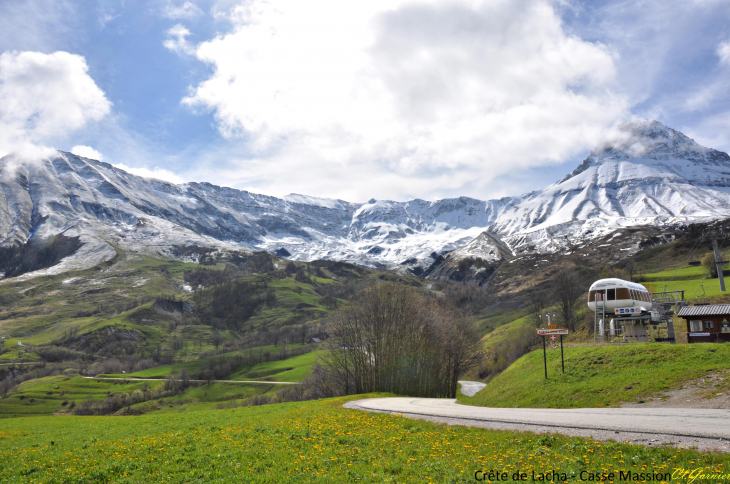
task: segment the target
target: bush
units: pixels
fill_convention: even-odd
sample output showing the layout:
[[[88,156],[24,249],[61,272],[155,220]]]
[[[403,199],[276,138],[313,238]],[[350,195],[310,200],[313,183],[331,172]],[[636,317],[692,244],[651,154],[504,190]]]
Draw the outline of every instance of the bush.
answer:
[[[707,271],[707,275],[711,278],[717,278],[718,276],[717,266],[715,262],[714,252],[708,252],[701,260],[702,265]]]

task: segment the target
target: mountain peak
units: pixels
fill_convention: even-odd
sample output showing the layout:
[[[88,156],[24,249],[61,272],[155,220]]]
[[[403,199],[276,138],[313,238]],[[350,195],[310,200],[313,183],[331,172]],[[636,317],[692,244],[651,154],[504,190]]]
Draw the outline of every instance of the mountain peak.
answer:
[[[614,132],[610,133],[606,141],[596,149],[591,152],[590,156],[600,159],[604,158],[623,159],[639,158],[660,159],[680,156],[684,157],[688,155],[703,156],[709,149],[701,146],[686,135],[655,120],[630,120],[619,125]]]
[[[607,163],[628,162],[656,168],[673,176],[679,176],[698,181],[702,180],[704,185],[716,185],[716,183],[706,183],[702,171],[708,167],[714,172],[718,167],[725,171],[730,170],[730,157],[726,153],[702,146],[681,132],[671,128],[655,120],[632,120],[623,123],[610,133],[602,144],[593,150],[585,160],[571,173],[562,178],[557,184],[563,183],[587,171],[592,167],[603,165]]]

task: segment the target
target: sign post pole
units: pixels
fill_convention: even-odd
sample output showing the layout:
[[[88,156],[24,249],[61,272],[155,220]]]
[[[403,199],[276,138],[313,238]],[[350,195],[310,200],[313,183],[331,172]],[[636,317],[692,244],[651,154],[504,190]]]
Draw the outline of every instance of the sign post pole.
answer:
[[[544,360],[545,378],[547,381],[547,373],[546,354],[546,345],[545,336],[542,336],[543,342]]]
[[[556,341],[558,335],[560,336],[561,354],[561,360],[562,372],[565,373],[564,366],[563,335],[569,334],[569,330],[566,328],[540,328],[536,329],[536,336],[542,336],[543,340],[543,353],[544,361],[545,379],[547,379],[547,369],[546,346],[546,342],[545,337],[550,335],[551,341]]]

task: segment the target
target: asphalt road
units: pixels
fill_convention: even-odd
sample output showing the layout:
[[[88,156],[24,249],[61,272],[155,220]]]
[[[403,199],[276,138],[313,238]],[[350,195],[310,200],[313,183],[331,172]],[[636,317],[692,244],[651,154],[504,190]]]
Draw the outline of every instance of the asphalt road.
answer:
[[[477,392],[486,387],[485,383],[473,381],[460,381],[457,383],[461,384],[460,392],[464,395],[469,397],[474,396]]]
[[[477,407],[459,404],[453,399],[439,399],[396,397],[359,400],[347,403],[345,407],[369,411],[392,413],[455,424],[501,429],[526,430],[541,432],[565,433],[571,435],[594,436],[601,439],[629,440],[652,444],[668,443],[688,446],[695,445],[701,448],[715,448],[728,452],[730,448],[730,410],[723,409],[673,408],[590,408],[568,409],[506,408]]]

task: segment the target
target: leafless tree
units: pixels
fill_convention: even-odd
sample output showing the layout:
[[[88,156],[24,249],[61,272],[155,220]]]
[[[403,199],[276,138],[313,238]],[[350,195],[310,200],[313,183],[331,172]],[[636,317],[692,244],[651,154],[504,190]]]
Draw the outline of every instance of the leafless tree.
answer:
[[[216,349],[218,349],[220,345],[224,340],[223,336],[217,331],[216,331],[213,336],[213,344],[215,345]]]
[[[328,352],[322,363],[330,387],[335,382],[340,392],[346,394],[382,391],[415,396],[455,397],[458,377],[478,360],[479,336],[471,321],[463,317],[452,307],[411,287],[388,283],[384,283],[367,289],[353,305],[335,314],[329,328]]]
[[[556,301],[558,312],[564,323],[571,331],[575,331],[577,303],[580,297],[585,291],[583,283],[576,273],[568,268],[562,268],[554,278],[554,297]]]
[[[530,303],[529,307],[530,315],[530,319],[534,326],[538,327],[542,326],[542,316],[545,312],[547,305],[547,299],[544,293],[538,292],[530,296]]]

